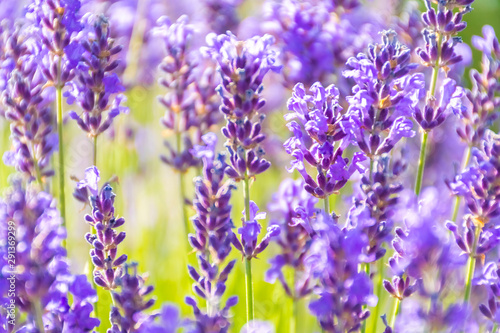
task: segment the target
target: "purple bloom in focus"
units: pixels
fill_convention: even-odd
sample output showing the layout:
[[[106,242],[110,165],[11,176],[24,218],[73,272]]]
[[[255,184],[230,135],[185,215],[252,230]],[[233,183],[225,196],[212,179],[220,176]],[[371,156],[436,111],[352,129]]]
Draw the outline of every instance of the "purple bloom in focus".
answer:
[[[252,177],[265,171],[270,167],[270,162],[263,158],[264,151],[259,144],[266,138],[262,131],[262,123],[264,116],[262,115],[255,121],[259,111],[264,105],[266,101],[262,98],[263,80],[269,71],[278,72],[282,69],[276,63],[276,53],[272,48],[275,39],[268,34],[261,37],[256,36],[245,41],[238,41],[233,34],[229,33],[224,35],[208,34],[207,39],[208,47],[201,48],[202,53],[210,57],[217,62],[222,81],[217,90],[222,102],[220,110],[226,117],[227,124],[222,129],[222,133],[227,139],[226,145],[230,153],[230,165],[225,172],[232,178],[238,180]]]
[[[412,122],[406,119],[410,116],[409,107],[412,101],[410,97],[418,93],[423,86],[421,74],[409,74],[418,65],[410,63],[410,50],[399,42],[395,32],[391,30],[382,32],[382,43],[369,45],[367,54],[361,53],[347,60],[348,70],[344,71],[344,76],[353,79],[356,83],[352,90],[352,95],[347,98],[349,105],[345,120],[341,123],[345,132],[349,137],[351,141],[356,142],[361,151],[365,153],[370,159],[375,159],[382,154],[389,152],[404,137],[413,137],[415,133],[411,129]]]
[[[333,193],[337,193],[347,182],[354,172],[364,172],[365,168],[361,163],[366,159],[364,155],[358,152],[354,154],[350,165],[348,165],[349,159],[343,158],[342,154],[348,143],[345,139],[346,134],[341,125],[343,118],[342,109],[339,104],[338,90],[333,84],[325,89],[320,83],[315,83],[310,89],[310,94],[306,93],[303,84],[299,83],[294,87],[293,95],[288,102],[288,109],[292,112],[285,115],[285,120],[298,119],[301,124],[293,120],[286,125],[294,134],[284,144],[286,151],[295,158],[289,171],[297,169],[304,179],[306,191],[319,198],[325,198]],[[304,161],[317,169],[316,181],[307,172]]]
[[[127,255],[123,254],[117,257],[117,246],[125,239],[126,233],[114,230],[123,225],[125,221],[124,217],[119,218],[115,217],[114,202],[115,195],[112,191],[112,187],[107,183],[103,185],[100,189],[98,183],[100,179],[99,170],[95,167],[86,168],[85,178],[77,184],[77,193],[90,193],[88,200],[92,209],[92,215],[85,215],[85,221],[96,230],[96,234],[88,233],[85,236],[86,241],[94,247],[90,253],[92,262],[95,266],[93,274],[94,280],[97,285],[109,290],[113,290],[117,288],[117,280],[122,276],[123,272],[122,265],[127,261]]]
[[[246,221],[242,217],[243,226],[237,230],[240,235],[241,235],[239,240],[234,233],[232,237],[232,242],[236,249],[240,251],[247,260],[250,260],[255,257],[267,247],[272,239],[280,234],[281,228],[277,225],[270,225],[267,229],[266,235],[262,238],[261,242],[257,244],[257,238],[261,231],[261,225],[256,221],[266,218],[266,212],[258,212],[259,208],[253,201],[250,201],[250,220]],[[245,216],[245,211],[243,211],[241,215]]]
[[[82,19],[84,26],[79,39],[84,51],[77,66],[78,72],[76,79],[69,84],[69,90],[64,93],[67,98],[68,104],[72,104],[76,101],[83,111],[80,115],[74,111],[69,112],[69,116],[76,121],[79,127],[91,137],[95,138],[108,129],[112,124],[115,117],[122,113],[127,113],[129,109],[121,104],[127,100],[121,93],[125,90],[115,72],[119,64],[119,60],[112,60],[112,57],[119,53],[123,48],[119,45],[115,45],[114,41],[110,36],[110,29],[108,20],[104,16],[86,14]]]

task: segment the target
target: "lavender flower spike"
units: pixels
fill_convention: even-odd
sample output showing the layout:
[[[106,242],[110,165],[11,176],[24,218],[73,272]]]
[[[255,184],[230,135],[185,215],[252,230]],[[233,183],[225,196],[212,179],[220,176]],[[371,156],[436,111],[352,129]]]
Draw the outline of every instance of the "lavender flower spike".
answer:
[[[75,82],[71,82],[69,91],[65,92],[68,104],[72,104],[76,101],[83,111],[81,115],[72,110],[68,115],[77,122],[78,126],[92,138],[95,139],[112,125],[114,118],[120,114],[128,112],[128,108],[121,105],[127,99],[122,93],[125,89],[122,85],[115,71],[119,64],[117,60],[111,58],[122,50],[121,45],[115,45],[115,41],[110,36],[110,29],[108,19],[103,16],[86,14],[82,19],[85,25],[80,37],[84,52],[78,66],[78,74]]]
[[[233,245],[242,252],[246,260],[246,279],[247,321],[254,320],[253,291],[251,269],[251,259],[268,245],[269,239],[265,239],[257,248],[256,236],[260,231],[260,227],[250,214],[256,208],[251,206],[249,190],[250,179],[270,168],[270,162],[263,158],[264,151],[259,145],[265,139],[261,124],[265,117],[261,114],[255,122],[259,110],[265,105],[265,100],[261,97],[263,88],[263,80],[269,71],[279,72],[281,67],[275,64],[277,54],[271,49],[275,39],[269,35],[261,37],[256,36],[245,41],[238,41],[231,32],[223,35],[208,34],[207,39],[208,47],[202,48],[201,52],[217,62],[222,81],[217,90],[222,102],[220,110],[225,116],[227,122],[221,133],[227,138],[226,146],[230,154],[230,164],[225,171],[228,176],[238,181],[243,180],[243,186],[245,207],[243,228],[238,229],[242,236],[242,242],[238,241],[237,237],[233,236]]]
[[[54,172],[50,166],[50,160],[53,153],[57,150],[58,142],[58,137],[52,126],[53,118],[50,107],[50,100],[44,90],[45,81],[37,65],[37,60],[36,56],[39,51],[35,45],[27,43],[29,36],[18,26],[8,38],[5,54],[4,66],[8,69],[5,74],[8,81],[2,95],[2,103],[5,109],[5,118],[10,122],[12,146],[12,150],[5,153],[3,157],[5,164],[15,166],[17,170],[26,175],[29,180],[37,180],[41,186],[45,178],[52,176]]]
[[[85,238],[93,247],[90,253],[91,259],[95,267],[93,274],[94,282],[98,285],[107,290],[113,290],[117,288],[116,280],[122,276],[123,272],[123,265],[127,259],[127,254],[117,255],[117,247],[125,238],[125,232],[119,232],[115,229],[123,225],[125,221],[124,217],[116,218],[114,210],[114,201],[115,195],[112,191],[112,187],[108,184],[104,184],[99,190],[98,184],[100,177],[98,169],[94,166],[86,169],[85,174],[85,179],[80,181],[77,185],[77,191],[87,190],[90,194],[88,199],[92,208],[92,215],[85,215],[85,221],[95,229],[98,233],[86,233]]]
[[[426,10],[421,16],[425,26],[423,33],[426,48],[417,48],[416,52],[420,58],[423,65],[433,69],[424,107],[419,107],[419,100],[423,100],[423,89],[413,95],[411,105],[413,116],[421,128],[422,134],[419,162],[415,186],[415,193],[420,195],[424,171],[427,145],[429,132],[444,122],[451,112],[458,114],[464,112],[462,104],[460,100],[464,94],[463,89],[457,85],[455,81],[449,78],[444,79],[438,86],[438,75],[441,69],[446,76],[450,66],[461,61],[462,57],[455,53],[456,44],[462,40],[456,34],[465,29],[466,23],[462,21],[463,15],[471,11],[470,4],[475,0],[455,1],[442,1],[438,3],[437,12],[432,6],[430,0],[425,0]],[[460,9],[454,13],[455,7]],[[435,94],[439,90],[439,95]]]
[[[208,47],[202,48],[202,52],[211,57],[217,62],[222,79],[222,84],[218,86],[217,90],[222,102],[219,110],[225,115],[227,123],[222,132],[227,139],[226,145],[230,153],[230,167],[225,171],[230,177],[239,180],[252,177],[269,169],[270,163],[262,157],[265,153],[259,145],[265,139],[261,124],[264,119],[263,115],[258,116],[258,112],[264,106],[265,101],[261,96],[263,88],[262,81],[269,71],[279,72],[282,67],[275,64],[277,54],[271,49],[275,39],[269,35],[261,37],[254,37],[245,41],[238,41],[234,35],[230,33],[224,35],[208,34],[207,39]]]
[[[356,83],[352,91],[353,95],[348,97],[349,108],[346,115],[347,121],[342,122],[343,129],[365,154],[374,161],[381,155],[390,151],[404,137],[412,137],[416,134],[412,129],[412,122],[409,118],[408,105],[412,96],[423,87],[423,78],[421,74],[410,75],[410,72],[418,66],[410,62],[410,49],[399,42],[394,31],[390,30],[381,32],[382,38],[382,43],[369,45],[367,54],[361,53],[349,59],[346,64],[349,70],[344,71],[344,76],[353,79]]]
[[[284,144],[286,151],[295,158],[289,171],[297,169],[304,179],[306,191],[319,198],[328,198],[331,194],[336,193],[345,185],[353,173],[358,171],[362,174],[366,168],[360,163],[367,159],[364,154],[359,152],[355,153],[349,166],[349,159],[341,157],[349,141],[345,139],[347,134],[340,124],[344,119],[341,106],[339,104],[339,91],[334,85],[325,88],[319,83],[315,83],[310,89],[310,94],[307,94],[302,83],[298,83],[294,88],[292,97],[288,100],[288,109],[292,112],[285,115],[285,120],[291,120],[286,126],[294,133]],[[304,161],[318,170],[315,179],[306,170]],[[291,119],[298,119],[298,122]]]
[[[231,245],[232,231],[232,222],[230,218],[231,206],[229,202],[231,196],[231,192],[234,188],[230,180],[224,180],[225,170],[228,166],[222,154],[216,155],[215,150],[217,139],[215,133],[207,133],[202,138],[206,146],[195,146],[193,153],[197,158],[201,158],[203,162],[203,176],[195,179],[195,194],[194,207],[197,214],[193,219],[196,235],[189,235],[189,242],[198,255],[199,269],[188,266],[189,275],[194,279],[193,290],[198,296],[206,300],[207,306],[207,313],[200,310],[195,300],[190,297],[186,298],[186,303],[194,308],[195,320],[194,325],[200,332],[228,332],[230,326],[228,310],[237,303],[237,297],[230,297],[223,308],[221,304],[221,299],[226,289],[226,282],[235,264],[235,260],[225,263],[226,259],[232,249]]]

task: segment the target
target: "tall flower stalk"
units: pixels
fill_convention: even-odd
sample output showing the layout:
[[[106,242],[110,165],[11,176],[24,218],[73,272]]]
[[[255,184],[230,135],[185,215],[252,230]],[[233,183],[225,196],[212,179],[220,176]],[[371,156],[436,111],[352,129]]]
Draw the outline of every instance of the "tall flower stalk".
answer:
[[[470,4],[475,0],[449,1],[438,2],[437,11],[432,6],[430,0],[425,0],[426,10],[421,16],[425,26],[423,33],[425,48],[417,48],[416,52],[424,66],[432,68],[432,74],[427,91],[423,111],[418,105],[418,100],[424,97],[423,92],[415,94],[412,108],[414,118],[420,126],[422,134],[419,159],[415,185],[415,192],[418,196],[421,191],[425,165],[426,151],[430,132],[445,121],[450,112],[459,113],[462,108],[460,101],[464,94],[463,90],[453,79],[445,78],[439,81],[439,75],[447,76],[450,66],[456,64],[462,60],[462,56],[455,53],[455,45],[461,41],[457,34],[466,28],[466,23],[462,20],[464,15],[471,10]],[[454,13],[454,8],[458,6],[458,11]]]
[[[154,30],[155,34],[163,39],[165,47],[165,56],[159,67],[163,74],[159,81],[162,86],[168,91],[158,99],[166,109],[161,121],[165,128],[173,133],[175,142],[172,146],[167,140],[165,144],[169,154],[161,156],[162,161],[179,173],[179,186],[182,208],[182,215],[186,236],[190,233],[186,188],[186,173],[192,168],[198,168],[201,164],[201,159],[195,157],[191,151],[194,145],[202,143],[201,137],[213,125],[219,122],[220,118],[218,111],[214,106],[215,100],[215,81],[210,69],[200,57],[199,51],[192,46],[194,31],[193,25],[189,24],[187,16],[183,15],[173,22],[164,16],[158,20],[158,27]]]
[[[262,98],[263,80],[269,71],[279,72],[281,67],[275,64],[276,55],[272,48],[274,41],[273,36],[254,37],[244,41],[238,41],[232,33],[222,35],[208,34],[207,39],[208,47],[203,48],[202,52],[212,58],[217,62],[222,79],[222,83],[217,87],[217,91],[221,98],[222,104],[219,109],[224,115],[227,122],[221,131],[227,139],[226,146],[230,154],[230,163],[225,173],[232,179],[243,182],[244,207],[243,226],[240,231],[245,249],[239,248],[244,253],[245,259],[247,321],[254,320],[254,303],[251,259],[254,257],[255,244],[258,224],[255,220],[255,207],[250,198],[250,180],[270,167],[270,162],[263,158],[264,151],[259,145],[266,137],[262,130],[263,115],[258,114],[266,101]]]
[[[44,90],[45,82],[37,62],[36,55],[39,49],[36,45],[27,46],[30,36],[18,25],[12,32],[8,39],[5,51],[5,60],[10,70],[6,77],[7,83],[3,93],[3,104],[5,112],[4,116],[9,121],[11,130],[12,150],[4,153],[4,162],[8,165],[12,165],[30,181],[36,181],[41,190],[46,187],[46,178],[52,176],[54,172],[50,165],[51,156],[57,149],[58,138],[53,129],[52,123],[53,119],[50,106],[50,100]]]
[[[189,236],[190,244],[196,252],[199,264],[198,270],[188,264],[188,271],[194,281],[193,289],[197,296],[206,301],[206,311],[200,310],[196,301],[190,297],[186,297],[186,303],[194,308],[195,320],[193,324],[200,332],[228,332],[230,325],[228,310],[237,303],[238,298],[234,296],[230,297],[222,307],[222,298],[226,290],[226,283],[229,276],[234,267],[236,260],[225,262],[232,249],[231,242],[233,235],[230,214],[231,210],[230,199],[234,186],[230,180],[225,180],[225,170],[227,166],[224,155],[215,153],[215,146],[217,142],[216,134],[207,133],[202,138],[206,146],[195,146],[195,155],[203,160],[203,169],[202,176],[195,179],[195,198],[193,203],[196,213],[193,222],[195,233]]]
[[[473,36],[472,43],[475,48],[482,52],[481,65],[481,71],[473,69],[469,72],[473,87],[465,92],[467,107],[462,109],[459,115],[460,121],[457,133],[462,141],[467,144],[460,171],[461,172],[466,169],[470,161],[473,147],[479,147],[488,129],[498,118],[498,114],[500,103],[498,81],[500,78],[498,71],[500,64],[500,48],[498,40],[492,27],[484,25],[483,30],[483,37],[477,36]],[[452,215],[452,221],[457,221],[460,205],[461,197],[456,195]]]
[[[61,0],[51,0],[45,1],[37,0],[28,6],[28,12],[27,16],[31,19],[35,33],[35,38],[39,38],[43,42],[41,51],[43,55],[42,70],[44,76],[48,82],[47,86],[53,86],[55,90],[56,112],[57,131],[59,140],[58,171],[59,186],[58,188],[60,209],[64,227],[66,220],[65,174],[63,120],[63,96],[62,92],[67,83],[74,79],[76,68],[83,50],[77,39],[78,34],[82,28],[81,18],[79,12],[81,4],[79,0],[75,1]]]
[[[72,104],[76,101],[83,112],[79,114],[75,111],[70,111],[69,115],[91,139],[93,143],[93,165],[97,165],[97,138],[113,124],[114,118],[120,114],[128,112],[128,108],[121,104],[127,100],[122,93],[125,89],[121,84],[119,77],[115,72],[119,65],[119,61],[112,58],[122,50],[121,45],[115,45],[115,41],[110,36],[110,29],[108,19],[101,15],[86,14],[82,19],[84,26],[80,40],[81,51],[76,79],[69,83],[69,89],[65,94],[68,104]]]
[[[494,226],[493,219],[500,215],[499,203],[497,197],[499,190],[497,184],[500,172],[499,168],[500,156],[500,139],[493,132],[487,131],[481,149],[474,149],[472,154],[475,160],[473,165],[457,176],[450,185],[454,193],[463,197],[471,214],[464,217],[463,236],[460,235],[460,230],[456,224],[450,222],[446,225],[454,234],[457,244],[468,256],[468,261],[465,282],[464,303],[468,303],[471,295],[472,281],[475,271],[476,260],[495,247],[499,242],[499,231]]]

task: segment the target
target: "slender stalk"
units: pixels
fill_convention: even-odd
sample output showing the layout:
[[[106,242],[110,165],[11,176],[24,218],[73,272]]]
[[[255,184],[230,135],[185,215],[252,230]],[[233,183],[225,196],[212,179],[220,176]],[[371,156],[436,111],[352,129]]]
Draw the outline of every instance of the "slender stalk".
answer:
[[[492,329],[491,333],[497,333],[498,329],[498,325],[499,324],[495,323]]]
[[[456,223],[456,219],[457,219],[460,206],[461,197],[457,195],[455,198],[454,206],[451,220]],[[467,166],[470,160],[472,147],[470,144],[465,153],[460,171],[463,171]]]
[[[59,195],[60,209],[62,221],[62,225],[66,228],[66,215],[65,192],[65,178],[64,165],[63,128],[63,122],[62,99],[62,87],[57,87],[56,93],[57,115],[57,124],[59,143],[58,165],[59,173]]]
[[[251,260],[245,258],[245,275],[246,297],[246,302],[247,322],[254,319],[254,299],[253,290],[252,271]],[[244,194],[245,212],[245,221],[250,221],[250,205],[249,182],[249,178],[246,172],[243,185]]]
[[[475,255],[476,257],[476,250],[479,237],[482,228],[478,225],[476,225],[475,235],[472,250],[469,256],[468,261],[466,277],[465,285],[464,304],[468,303],[470,298],[472,285],[472,280],[474,273],[476,260]]]
[[[290,333],[295,333],[297,332],[297,328],[298,310],[298,304],[299,300],[294,297],[293,299],[292,297],[292,316],[290,326]]]
[[[393,330],[394,328],[394,327],[397,315],[399,312],[400,307],[401,305],[401,301],[399,298],[395,298],[395,300],[393,304],[393,309],[391,318],[390,322],[390,326]]]
[[[370,158],[370,163],[369,178],[370,182],[372,181],[373,177],[373,172],[374,162],[374,158],[372,158],[374,157]]]
[[[429,132],[425,131],[422,133],[422,137],[418,167],[417,176],[415,186],[415,194],[418,196],[420,193],[422,185],[423,175],[424,171],[426,154],[426,150],[428,139],[428,133]]]
[[[379,316],[381,305],[381,299],[383,283],[383,279],[384,263],[381,257],[378,262],[378,278],[377,283],[375,289],[378,300],[377,304],[374,311],[374,321],[373,323],[371,332],[373,333],[377,333],[377,325],[379,320]]]
[[[33,308],[35,316],[35,323],[39,333],[43,333],[46,331],[44,330],[43,317],[42,319],[43,313],[41,304],[41,300],[38,300],[33,303]]]
[[[93,139],[93,165],[97,167],[97,137],[96,135]]]
[[[189,232],[189,220],[187,208],[185,203],[186,193],[185,189],[184,172],[180,171],[179,172],[179,188],[181,200],[182,212],[182,217],[184,225],[185,233],[186,237],[188,236]],[[176,138],[176,146],[177,152],[180,156],[181,152],[181,148],[182,140],[181,133],[177,131]]]
[[[329,197],[325,197],[324,200],[324,209],[327,214],[330,214],[329,201]]]

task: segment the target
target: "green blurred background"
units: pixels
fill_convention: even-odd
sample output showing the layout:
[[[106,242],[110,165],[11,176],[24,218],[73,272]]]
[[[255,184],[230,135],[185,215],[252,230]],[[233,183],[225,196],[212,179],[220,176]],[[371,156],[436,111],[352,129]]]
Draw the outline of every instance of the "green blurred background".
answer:
[[[127,233],[127,237],[120,247],[119,253],[127,253],[130,260],[139,262],[139,271],[149,275],[147,283],[155,286],[156,309],[165,302],[172,302],[180,306],[183,315],[191,316],[191,309],[184,305],[184,297],[191,294],[191,282],[186,271],[186,262],[195,263],[195,253],[186,254],[187,246],[183,226],[178,188],[178,176],[168,167],[161,163],[158,156],[165,151],[161,137],[168,137],[159,122],[164,112],[155,97],[164,91],[158,87],[148,88],[137,87],[127,92],[130,114],[119,118],[114,137],[101,137],[98,144],[98,164],[103,182],[116,175],[120,182],[114,185],[117,214],[125,217],[126,223],[123,228]],[[264,274],[269,266],[267,262],[277,249],[271,245],[260,258],[253,263],[256,318],[271,321],[275,326],[277,332],[288,332],[292,310],[291,302],[285,295],[280,284],[272,285],[263,281]],[[82,216],[90,210],[71,198],[75,182],[67,180],[68,248],[74,274],[84,272],[90,246],[82,238],[88,228]],[[83,176],[83,170],[91,164],[92,142],[69,120],[65,127],[66,135],[65,149],[67,174],[79,178]],[[462,33],[463,41],[469,45],[472,35],[480,35],[483,24],[489,24],[500,32],[500,0],[476,0],[473,11],[465,17],[469,27]],[[251,197],[264,211],[272,195],[277,189],[281,180],[289,175],[284,169],[275,167],[260,176],[250,189]],[[238,332],[245,322],[244,264],[237,265],[228,282],[226,296],[238,294],[240,301],[232,312],[234,325],[230,331]],[[297,332],[309,332],[320,331],[314,319],[308,312],[306,302],[301,302]],[[102,323],[100,333],[108,328],[109,295],[101,291],[99,303]],[[285,108],[272,114],[269,121],[273,123],[273,130],[283,137],[287,133],[282,116]],[[233,198],[233,220],[236,226],[240,223],[242,207],[241,183]],[[0,144],[2,152],[10,148],[8,125],[2,117],[0,121]],[[0,188],[5,189],[8,184],[8,177],[15,170],[0,164]],[[260,1],[247,0],[241,11],[247,11],[260,5]],[[332,205],[336,211],[344,211],[339,198],[332,198]],[[480,53],[473,50],[473,66],[477,67],[480,62]],[[192,195],[192,183],[187,181],[187,194]],[[126,136],[127,129],[132,129],[134,133],[132,139]],[[234,250],[231,257],[242,259]],[[188,181],[195,175],[187,175]],[[384,326],[379,324],[379,332]],[[383,300],[387,305],[392,304]]]

